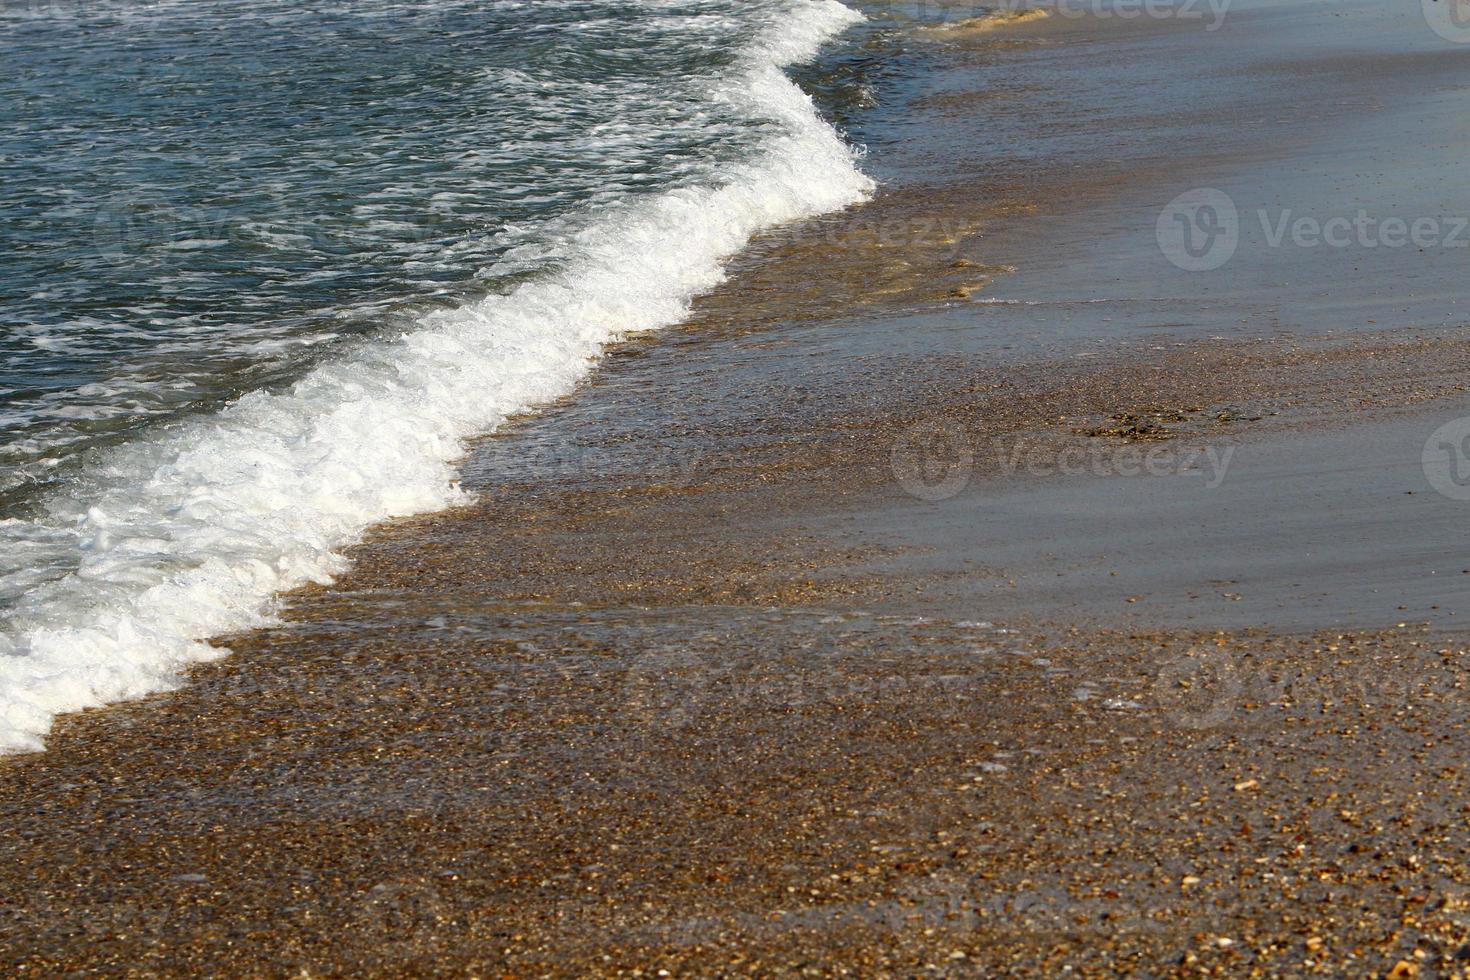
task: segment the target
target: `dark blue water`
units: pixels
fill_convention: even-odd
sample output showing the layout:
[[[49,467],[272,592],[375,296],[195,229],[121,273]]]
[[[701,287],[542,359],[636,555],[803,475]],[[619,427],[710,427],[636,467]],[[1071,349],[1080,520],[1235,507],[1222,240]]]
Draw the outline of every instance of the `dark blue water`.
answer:
[[[129,438],[143,425],[213,408],[246,391],[285,383],[346,346],[402,329],[427,307],[502,288],[556,266],[560,249],[543,234],[548,220],[595,204],[694,181],[750,151],[753,121],[710,101],[707,82],[729,68],[741,42],[781,5],[740,0],[652,3],[583,0],[294,3],[275,0],[142,2],[87,0],[7,0],[0,27],[0,407],[0,502],[58,477],[87,449]]]
[[[0,26],[0,534],[0,751],[37,748],[56,714],[172,687],[189,664],[221,655],[210,638],[269,622],[279,593],[338,574],[344,549],[376,522],[463,502],[457,467],[466,441],[572,392],[591,373],[608,342],[679,322],[754,234],[855,203],[872,189],[849,147],[784,69],[817,59],[856,19],[835,0],[448,0],[410,5],[370,0],[305,6],[276,0],[82,3],[11,0]]]

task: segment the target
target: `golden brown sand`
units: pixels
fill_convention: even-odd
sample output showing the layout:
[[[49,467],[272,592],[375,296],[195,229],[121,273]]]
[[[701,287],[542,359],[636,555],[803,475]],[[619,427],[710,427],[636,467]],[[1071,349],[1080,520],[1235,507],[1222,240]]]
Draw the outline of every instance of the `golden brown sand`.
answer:
[[[923,394],[853,414],[809,409],[802,442],[745,453],[741,432],[707,433],[703,462],[670,486],[586,474],[566,490],[506,488],[477,507],[384,529],[355,554],[356,568],[336,589],[299,596],[282,628],[231,640],[235,654],[180,693],[64,720],[43,757],[5,761],[0,807],[7,828],[0,966],[13,975],[72,972],[307,974],[855,973],[867,975],[1168,971],[1383,973],[1401,961],[1450,968],[1469,947],[1463,765],[1464,648],[1416,629],[1310,636],[1080,632],[1040,623],[1014,632],[927,613],[923,575],[874,572],[797,530],[804,518],[893,497],[886,446],[916,406],[992,426],[1054,427],[1165,405],[1274,404],[1285,414],[1256,423],[1299,426],[1344,406],[1408,407],[1460,388],[1470,345],[1386,337],[1316,349],[1206,347],[1019,374],[946,364],[942,386],[889,378],[882,395]]]
[[[762,240],[681,331],[629,341],[576,398],[476,447],[467,468],[483,495],[477,506],[381,528],[353,552],[354,569],[336,586],[293,595],[278,628],[226,639],[234,653],[176,693],[62,719],[45,754],[0,761],[0,975],[327,976],[1062,976],[1460,976],[1470,961],[1470,884],[1464,755],[1467,651],[1462,638],[1409,624],[1311,633],[1075,627],[1066,608],[1039,608],[1011,623],[938,599],[941,574],[831,530],[879,510],[929,513],[897,485],[893,449],[917,423],[956,423],[983,453],[997,433],[1110,446],[1157,439],[1281,440],[1362,419],[1421,414],[1464,402],[1470,341],[1404,329],[1344,336],[1103,336],[1092,349],[914,343],[894,311],[922,312],[959,333],[980,321],[963,299],[1006,273],[1006,228],[1090,206],[1166,168],[1111,160],[1079,173],[1021,158],[995,173],[897,189],[857,211]],[[584,455],[551,472],[496,467],[574,446]],[[859,350],[831,371],[835,335]],[[1005,573],[977,555],[971,578]]]

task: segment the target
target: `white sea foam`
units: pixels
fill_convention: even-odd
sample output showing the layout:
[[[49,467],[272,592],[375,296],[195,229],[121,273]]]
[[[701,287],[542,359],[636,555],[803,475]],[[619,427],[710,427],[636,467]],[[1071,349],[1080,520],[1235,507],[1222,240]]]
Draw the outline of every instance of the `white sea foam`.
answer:
[[[850,205],[870,191],[849,150],[779,67],[813,57],[819,44],[859,17],[833,0],[797,0],[778,28],[754,40],[742,69],[712,95],[779,125],[756,159],[728,168],[720,182],[623,202],[552,228],[566,252],[562,273],[456,310],[429,315],[403,337],[318,368],[284,393],[252,392],[216,414],[117,449],[89,468],[75,489],[52,500],[47,520],[0,522],[6,552],[0,594],[14,600],[14,616],[0,637],[0,751],[38,750],[56,714],[171,689],[188,665],[223,655],[207,638],[269,622],[274,595],[307,582],[327,580],[343,568],[340,550],[382,519],[439,509],[463,499],[454,467],[466,437],[493,430],[512,414],[563,395],[591,370],[603,346],[627,331],[664,327],[685,317],[690,299],[720,282],[723,262],[762,228]]]

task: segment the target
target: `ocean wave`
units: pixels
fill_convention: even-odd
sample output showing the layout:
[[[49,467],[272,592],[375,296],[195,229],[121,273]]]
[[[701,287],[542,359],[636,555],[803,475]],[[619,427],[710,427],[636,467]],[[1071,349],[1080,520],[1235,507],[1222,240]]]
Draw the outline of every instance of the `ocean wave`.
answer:
[[[456,309],[430,313],[395,341],[368,345],[348,357],[321,365],[283,392],[253,391],[217,413],[140,437],[94,461],[70,488],[49,500],[46,519],[0,522],[0,537],[7,545],[0,595],[14,598],[11,621],[0,637],[0,751],[39,750],[56,714],[175,688],[189,665],[225,655],[209,638],[271,622],[276,595],[309,582],[326,582],[345,567],[341,552],[374,523],[464,502],[455,469],[466,438],[494,430],[514,414],[563,396],[592,370],[604,346],[631,331],[665,327],[685,318],[690,300],[720,282],[724,262],[761,229],[853,204],[872,190],[856,166],[853,153],[780,69],[813,57],[821,44],[861,16],[832,0],[802,0],[747,48],[741,67],[713,87],[710,97],[777,123],[756,158],[726,166],[718,181],[615,202],[594,214],[571,215],[545,231],[564,253],[559,273]]]

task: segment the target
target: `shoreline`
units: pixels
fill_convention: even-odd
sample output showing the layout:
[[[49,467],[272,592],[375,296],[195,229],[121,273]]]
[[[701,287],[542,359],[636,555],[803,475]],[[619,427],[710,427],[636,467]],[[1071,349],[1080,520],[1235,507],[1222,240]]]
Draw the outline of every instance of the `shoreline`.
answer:
[[[519,491],[449,515],[383,528],[336,587],[300,596],[281,628],[231,639],[232,657],[199,670],[184,691],[62,719],[45,755],[0,762],[11,881],[46,883],[0,920],[5,967],[43,972],[118,964],[153,972],[532,974],[854,971],[890,975],[1159,969],[1385,972],[1399,962],[1449,962],[1470,940],[1455,904],[1470,893],[1470,855],[1454,826],[1463,819],[1464,634],[1415,627],[1313,631],[1173,629],[990,617],[990,605],[889,548],[833,550],[819,519],[875,524],[864,506],[894,515],[934,506],[896,490],[884,448],[853,456],[785,444],[750,466],[737,428],[732,449],[680,486],[630,486],[617,468],[552,495]],[[1293,445],[1316,426],[1296,420],[1241,441]],[[1368,911],[1343,918],[1316,913],[1347,896]],[[1446,367],[1446,352],[1470,347],[1450,341],[1418,362]],[[1120,376],[1101,370],[1095,388],[1110,392]],[[821,493],[795,493],[824,471]],[[851,431],[823,428],[841,449]]]
[[[10,973],[594,975],[1117,975],[1454,975],[1470,951],[1470,846],[1464,838],[1467,650],[1456,530],[1462,502],[1434,490],[1418,456],[1443,420],[1465,410],[1470,341],[1442,322],[1461,298],[1448,287],[1390,324],[1316,294],[1280,313],[1281,280],[1320,274],[1334,256],[1287,253],[1264,301],[1242,301],[1261,270],[1248,240],[1236,265],[1192,279],[1154,255],[1153,216],[1173,193],[1141,186],[1180,120],[1130,104],[1097,185],[1070,171],[1095,137],[1006,144],[1000,155],[1052,164],[931,183],[967,130],[915,142],[885,166],[934,157],[864,207],[759,240],[685,325],[616,346],[594,379],[564,401],[474,445],[462,470],[476,504],[375,528],[336,584],[293,593],[278,627],[224,638],[233,655],[197,669],[183,690],[59,719],[45,754],[1,759],[0,967]],[[1167,24],[1133,35],[1050,18],[984,34],[1024,71],[1107,72],[1197,49],[1194,36]],[[1317,138],[1216,156],[1211,166],[1254,174],[1263,157],[1319,159]],[[947,71],[993,70],[963,50],[936,55]],[[1117,296],[1116,257],[1130,259],[1129,297]],[[1168,460],[1161,474],[1118,472],[1151,459]],[[1219,540],[1254,542],[1238,555],[1210,552]],[[1365,592],[1387,582],[1386,607]]]

